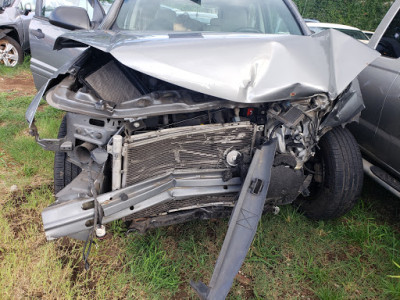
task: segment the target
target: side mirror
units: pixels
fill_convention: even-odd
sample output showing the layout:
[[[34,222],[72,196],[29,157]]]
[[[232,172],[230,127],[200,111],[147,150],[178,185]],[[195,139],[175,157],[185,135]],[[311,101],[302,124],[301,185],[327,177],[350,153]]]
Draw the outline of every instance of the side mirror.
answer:
[[[71,6],[60,6],[55,8],[52,12],[49,17],[49,23],[58,27],[59,27],[71,30],[79,29],[83,29],[87,30],[91,29],[91,23],[87,11],[83,8]]]
[[[24,11],[24,15],[27,16],[32,10],[32,5],[30,3],[26,3],[25,6]]]

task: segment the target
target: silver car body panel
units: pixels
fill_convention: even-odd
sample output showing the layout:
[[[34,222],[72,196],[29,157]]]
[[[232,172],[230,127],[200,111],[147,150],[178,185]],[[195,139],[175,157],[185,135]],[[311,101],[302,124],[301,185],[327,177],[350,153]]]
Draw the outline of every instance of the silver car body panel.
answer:
[[[34,17],[30,25],[31,60],[31,64],[30,66],[33,76],[35,85],[38,90],[48,81],[57,70],[70,60],[80,55],[84,49],[77,48],[75,49],[66,49],[59,51],[53,51],[52,48],[57,37],[69,31],[68,30],[51,25],[47,19],[39,17]],[[44,38],[39,38],[31,32],[39,30],[44,33]]]
[[[227,293],[253,239],[268,193],[275,158],[288,159],[287,165],[277,166],[283,173],[274,177],[282,178],[288,173],[295,182],[293,199],[283,199],[290,203],[309,186],[312,176],[306,176],[301,170],[314,152],[320,138],[333,127],[352,121],[364,107],[355,78],[364,68],[380,55],[347,35],[331,30],[310,36],[268,35],[244,33],[221,34],[197,32],[143,35],[132,32],[92,31],[65,34],[56,40],[55,49],[63,51],[73,47],[90,47],[75,60],[70,61],[50,77],[29,107],[26,117],[39,144],[47,146],[45,141],[41,141],[33,121],[40,100],[47,91],[46,99],[50,105],[70,112],[65,119],[99,117],[123,123],[114,133],[103,132],[109,141],[98,146],[88,144],[88,137],[78,144],[76,135],[85,132],[70,122],[65,141],[69,160],[82,168],[82,173],[56,195],[56,202],[44,210],[42,215],[45,232],[49,240],[64,236],[91,241],[94,231],[100,225],[157,207],[167,207],[161,214],[172,214],[176,208],[189,211],[195,207],[203,212],[210,206],[234,208],[232,220],[207,296],[203,292],[204,284],[194,285],[202,299],[222,299]],[[155,89],[151,94],[130,96],[104,110],[108,102],[84,88],[74,88],[71,84],[90,63],[97,64],[98,57],[119,63],[135,71],[177,86],[167,92],[177,95],[174,99],[159,97],[166,91]],[[130,126],[140,128],[142,119],[152,116],[165,116],[162,125],[168,125],[168,115],[220,109],[232,108],[235,114],[213,124],[210,111],[208,113],[209,122],[169,128],[151,126],[149,132],[136,132]],[[261,123],[240,120],[240,107],[267,109],[261,113],[269,120]],[[109,178],[105,171],[108,157],[112,157],[112,188],[103,188],[104,178]],[[218,200],[207,199],[184,206],[184,201],[196,197],[218,196]],[[195,92],[208,96],[196,102],[189,97]],[[160,214],[146,214],[150,223]],[[88,160],[78,157],[82,150],[89,155]],[[245,220],[250,228],[242,228]],[[239,198],[228,198],[239,193]],[[85,59],[92,54],[93,61]]]
[[[34,12],[30,12],[26,17],[20,7],[21,0],[15,0],[12,6],[5,8],[3,12],[0,15],[0,39],[7,35],[9,29],[15,30],[18,34],[19,42],[23,50],[29,49],[29,33],[28,35],[29,24],[34,15]]]
[[[167,37],[158,36],[142,38],[135,37],[130,41],[125,37],[118,42],[118,35],[114,36],[117,40],[111,43],[113,35],[105,33],[98,38],[93,32],[66,35],[70,37],[75,36],[77,41],[85,40],[88,45],[109,52],[123,63],[142,72],[175,84],[179,84],[187,88],[244,104],[276,101],[280,99],[298,99],[319,93],[328,92],[333,99],[344,90],[364,67],[376,58],[378,54],[357,41],[341,33],[333,31],[327,31],[317,35],[293,37],[279,36],[229,35],[206,36],[202,38],[177,39],[166,43]],[[231,184],[223,181],[221,173],[183,174],[177,173],[169,174],[165,179],[159,178],[98,196],[98,200],[104,211],[104,223],[132,214],[131,206],[135,206],[134,211],[141,208],[146,203],[158,203],[178,198],[181,192],[183,196],[236,192],[240,190],[241,182],[236,181]],[[82,205],[93,200],[87,195],[81,200],[69,200],[74,191],[69,191],[69,196],[63,200],[63,195],[58,195],[58,201],[43,212],[43,217],[47,238],[51,239],[66,235],[82,239],[88,236],[84,224],[94,216],[92,210],[82,210]],[[354,101],[356,94],[349,92],[349,100],[343,99],[341,107],[336,107],[334,115],[339,117],[334,120],[328,117],[326,126],[336,126],[335,120],[340,123],[347,122],[360,111],[363,106],[361,101]],[[53,79],[68,72],[78,57],[61,67],[42,88],[31,104],[26,114],[27,120],[31,125],[40,100]],[[203,54],[207,62],[194,65],[188,57],[183,57],[189,52],[193,55]],[[222,55],[223,50],[228,43],[236,48],[230,55]],[[231,101],[219,100],[215,104],[226,107]],[[211,66],[217,62],[218,57],[218,64],[224,66],[215,71]],[[127,201],[122,201],[118,195],[127,194]],[[328,52],[335,59],[328,59]],[[156,53],[162,56],[158,61]],[[128,43],[132,51],[128,53]],[[239,88],[230,82],[238,83]],[[203,43],[208,47],[199,47]],[[208,109],[200,106],[199,110]],[[61,107],[67,111],[69,107]],[[165,185],[160,183],[166,180]],[[54,89],[48,94],[52,95]],[[74,193],[79,196],[79,191]],[[92,35],[92,39],[86,38]],[[352,53],[355,58],[351,59]]]
[[[31,21],[29,27],[29,39],[31,46],[31,69],[37,90],[41,89],[57,70],[70,60],[79,56],[84,50],[79,48],[71,49],[66,49],[59,51],[54,51],[53,49],[55,40],[61,35],[62,35],[70,31],[69,30],[50,24],[48,18],[43,16],[43,1],[38,1],[37,4],[35,17]],[[104,11],[99,1],[95,0],[90,2],[89,0],[88,5],[92,2],[93,10],[92,24],[96,29],[104,17]],[[67,0],[63,4],[62,0],[59,5],[72,5]]]
[[[362,94],[367,109],[362,112],[359,124],[353,124],[349,127],[357,140],[364,154],[368,159],[377,163],[393,175],[400,177],[400,162],[397,157],[400,150],[400,137],[398,123],[398,118],[400,111],[399,98],[400,88],[400,58],[395,58],[384,56],[380,56],[365,69],[358,77]],[[389,26],[400,10],[400,1],[398,0],[392,6],[376,30],[368,45],[372,49],[376,49]]]
[[[60,48],[64,45],[70,45],[73,37],[80,47],[85,43],[102,51],[109,52],[122,63],[133,69],[163,80],[198,92],[243,104],[273,102],[281,100],[298,100],[322,93],[328,93],[332,101],[336,98],[368,64],[378,57],[379,53],[370,49],[361,43],[346,35],[333,30],[328,30],[312,36],[233,35],[205,35],[201,38],[192,38],[172,39],[167,36],[143,36],[133,35],[130,41],[127,36],[106,32],[100,33],[95,31],[66,34],[57,40],[55,47]],[[50,81],[67,72],[80,57],[68,61],[64,66],[54,73],[32,102],[26,114],[27,121],[31,124],[40,101],[46,91]],[[77,113],[72,103],[61,104],[56,98],[48,97],[49,103],[58,108]],[[101,117],[125,118],[124,109],[116,110],[112,113],[97,111],[92,114]],[[193,64],[194,59],[188,56],[205,57],[202,64]],[[230,55],[225,55],[225,47],[228,43],[232,46]],[[149,108],[148,116],[152,114],[151,109],[158,113],[160,109],[155,106]],[[212,67],[216,65],[222,66],[217,71]],[[192,111],[198,111],[202,108],[198,106]],[[134,107],[129,113],[135,115]],[[183,103],[174,106],[182,108]],[[208,46],[203,48],[202,43]],[[214,106],[221,104],[216,102]]]
[[[182,37],[178,34],[162,35],[148,35],[120,34],[108,31],[101,32],[95,31],[89,32],[69,33],[56,40],[55,48],[61,49],[73,40],[109,53],[126,66],[143,73],[187,89],[235,102],[248,103],[260,103],[300,99],[322,93],[328,93],[331,100],[335,99],[367,65],[380,55],[349,36],[336,31],[329,30],[310,36],[240,34],[195,34]],[[216,65],[220,66],[216,72]]]
[[[69,59],[67,63],[66,63],[51,75],[50,74],[50,79],[48,79],[45,83],[41,85],[39,90],[38,92],[33,99],[28,108],[25,114],[25,118],[29,124],[30,128],[31,126],[37,109],[40,103],[40,102],[52,81],[52,80],[56,79],[59,75],[67,73],[67,72],[74,63],[78,58],[76,56],[75,58]]]

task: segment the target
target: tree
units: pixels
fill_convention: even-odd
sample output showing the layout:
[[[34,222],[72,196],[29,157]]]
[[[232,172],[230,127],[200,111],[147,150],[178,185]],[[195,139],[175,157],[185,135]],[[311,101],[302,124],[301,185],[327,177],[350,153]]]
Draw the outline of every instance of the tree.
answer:
[[[394,1],[374,0],[294,0],[304,18],[309,18],[316,19],[322,22],[335,23],[343,24],[357,27],[361,29],[374,31]]]

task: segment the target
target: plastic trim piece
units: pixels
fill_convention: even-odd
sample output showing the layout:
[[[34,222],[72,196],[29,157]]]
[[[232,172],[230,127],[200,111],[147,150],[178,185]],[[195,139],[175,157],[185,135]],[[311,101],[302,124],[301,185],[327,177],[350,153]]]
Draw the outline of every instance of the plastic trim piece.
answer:
[[[229,227],[210,282],[210,287],[205,286],[202,282],[195,283],[191,282],[192,287],[195,289],[201,299],[214,300],[225,299],[230,289],[234,279],[240,268],[246,256],[257,230],[258,223],[262,214],[269,186],[271,175],[271,169],[273,164],[277,143],[275,139],[272,143],[264,144],[261,148],[256,150],[247,175],[229,223]],[[254,193],[254,185],[255,181],[257,186],[262,188],[259,193]]]

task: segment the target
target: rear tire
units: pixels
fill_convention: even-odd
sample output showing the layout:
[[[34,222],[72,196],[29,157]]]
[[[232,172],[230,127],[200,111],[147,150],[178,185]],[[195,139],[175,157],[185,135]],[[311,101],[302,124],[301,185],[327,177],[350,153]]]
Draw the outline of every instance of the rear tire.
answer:
[[[56,152],[54,162],[54,190],[56,195],[60,191],[66,186],[76,177],[80,174],[81,168],[73,164],[67,160],[67,154],[64,152]],[[59,129],[58,138],[64,138],[67,134],[67,119],[65,115]]]
[[[22,64],[24,57],[22,49],[18,42],[12,38],[8,36],[6,36],[0,39],[0,64],[9,67],[14,67],[18,65],[18,64]]]
[[[315,170],[321,170],[319,183],[315,181],[315,175],[310,187],[311,195],[310,197],[298,199],[295,204],[299,205],[299,210],[312,219],[330,219],[337,218],[343,215],[353,208],[362,190],[363,176],[362,157],[358,146],[354,137],[348,130],[341,127],[336,127],[323,136],[319,143],[320,150],[316,154],[315,158],[310,163],[309,168]]]

